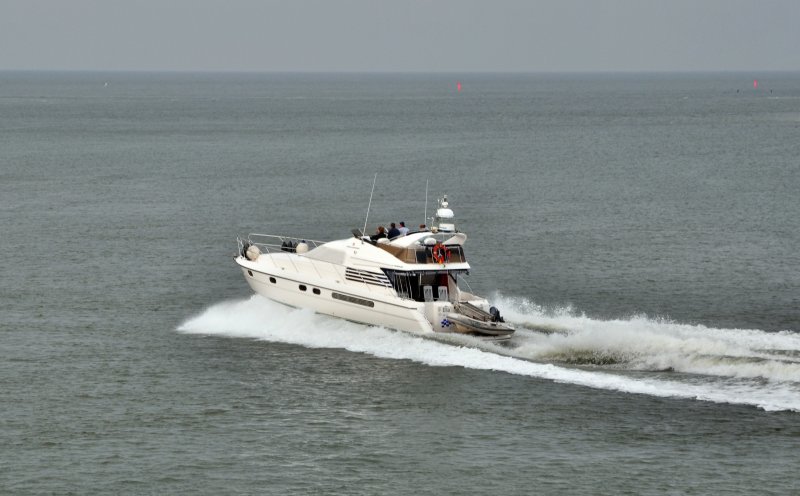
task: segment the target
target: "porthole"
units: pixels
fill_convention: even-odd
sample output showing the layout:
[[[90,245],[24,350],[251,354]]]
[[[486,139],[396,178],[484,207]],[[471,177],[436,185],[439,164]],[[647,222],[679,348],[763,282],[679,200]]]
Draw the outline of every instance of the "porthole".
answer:
[[[277,282],[275,278],[274,277],[270,277],[269,280],[271,283],[275,284]]]
[[[320,289],[316,288],[313,288],[312,291],[315,295],[320,295],[321,293]]]
[[[252,271],[248,270],[248,272],[249,276],[253,277],[253,275]]]
[[[306,291],[307,289],[308,288],[304,285],[299,285],[299,289],[302,291]]]

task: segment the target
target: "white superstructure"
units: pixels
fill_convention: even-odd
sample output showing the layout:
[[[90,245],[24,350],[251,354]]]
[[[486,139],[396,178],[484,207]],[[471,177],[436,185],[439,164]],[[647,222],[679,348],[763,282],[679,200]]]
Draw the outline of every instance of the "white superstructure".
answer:
[[[411,232],[404,236],[373,241],[356,230],[351,238],[326,242],[263,234],[250,234],[247,240],[239,240],[239,251],[235,260],[253,290],[270,299],[295,307],[310,308],[317,312],[357,322],[417,333],[456,332],[480,335],[497,339],[508,339],[515,330],[504,323],[497,310],[489,306],[488,301],[461,289],[458,280],[471,269],[462,250],[467,235],[456,231],[453,214],[445,197],[439,200],[439,207],[430,231]]]

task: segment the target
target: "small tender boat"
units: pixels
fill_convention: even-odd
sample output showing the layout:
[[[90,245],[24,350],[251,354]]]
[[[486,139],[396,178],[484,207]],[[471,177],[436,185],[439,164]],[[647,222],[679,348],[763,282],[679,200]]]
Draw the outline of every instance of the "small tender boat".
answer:
[[[309,308],[317,312],[357,322],[422,334],[434,332],[469,334],[492,340],[509,340],[515,329],[505,323],[498,310],[485,299],[461,288],[469,269],[463,246],[468,236],[456,230],[453,213],[445,196],[440,199],[431,229],[413,232],[390,239],[384,238],[373,240],[358,230],[353,230],[353,237],[326,242],[293,237],[263,234],[251,234],[245,239],[238,238],[239,251],[235,259],[252,289],[264,297],[295,307]]]

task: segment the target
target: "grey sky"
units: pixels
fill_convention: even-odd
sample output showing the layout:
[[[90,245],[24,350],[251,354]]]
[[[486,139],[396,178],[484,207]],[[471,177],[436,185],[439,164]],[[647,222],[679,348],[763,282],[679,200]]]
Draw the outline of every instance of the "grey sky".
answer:
[[[800,70],[800,0],[390,0],[0,0],[0,69],[113,70],[340,71],[648,71]]]

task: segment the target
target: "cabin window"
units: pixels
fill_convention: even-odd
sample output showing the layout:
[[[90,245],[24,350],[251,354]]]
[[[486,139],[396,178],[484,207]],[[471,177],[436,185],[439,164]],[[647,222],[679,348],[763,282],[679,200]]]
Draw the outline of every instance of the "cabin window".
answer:
[[[307,289],[306,285],[301,285],[303,284],[299,285],[299,289],[302,291],[306,291]]]
[[[334,292],[331,294],[333,298],[339,300],[357,304],[369,307],[374,307],[374,303],[373,301]]]
[[[275,284],[277,282],[275,278],[274,277],[270,277],[269,280],[271,283]]]
[[[410,299],[418,302],[429,301],[448,301],[456,289],[459,276],[468,272],[466,270],[450,271],[425,271],[413,272],[384,270],[398,296],[405,299]],[[425,287],[429,287],[430,292],[426,296]]]
[[[320,289],[316,288],[313,288],[312,291],[315,295],[320,295],[321,293]]]

